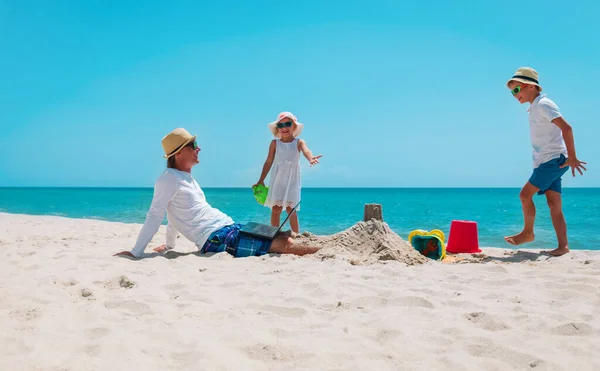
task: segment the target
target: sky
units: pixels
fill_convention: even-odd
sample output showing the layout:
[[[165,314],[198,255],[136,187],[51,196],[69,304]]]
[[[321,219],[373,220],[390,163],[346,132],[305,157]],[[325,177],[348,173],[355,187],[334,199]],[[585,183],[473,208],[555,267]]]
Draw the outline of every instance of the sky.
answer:
[[[599,21],[600,3],[592,1],[412,1],[211,1],[0,1],[0,157],[0,186],[35,186],[150,187],[166,166],[160,141],[170,131],[181,126],[197,136],[202,153],[193,174],[202,187],[249,187],[258,180],[272,137],[266,126],[282,111],[292,111],[305,126],[301,136],[315,154],[322,154],[321,163],[313,168],[301,158],[303,187],[521,187],[533,169],[526,107],[514,100],[505,84],[519,66],[536,68],[545,93],[558,104],[565,119],[573,126],[578,157],[589,164],[584,177],[564,177],[564,187],[600,187],[600,159],[598,106],[600,77]]]

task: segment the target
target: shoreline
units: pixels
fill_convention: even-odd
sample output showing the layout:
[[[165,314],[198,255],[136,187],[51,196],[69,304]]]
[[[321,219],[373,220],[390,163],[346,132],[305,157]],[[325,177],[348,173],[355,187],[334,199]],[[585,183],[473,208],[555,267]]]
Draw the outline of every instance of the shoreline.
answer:
[[[9,213],[11,212],[0,211],[0,219],[4,215],[27,217],[54,218],[59,218],[71,220],[91,221],[103,223],[111,223],[134,226],[141,228],[143,223],[112,221],[93,217],[85,218],[80,218],[63,215],[37,214]],[[489,246],[480,246],[481,251],[486,250],[492,251],[497,250],[513,252],[522,250],[537,253],[547,250],[549,249],[534,248],[520,247],[516,246],[512,248],[509,246],[505,247]],[[585,252],[600,252],[600,247],[597,249],[583,249],[571,248],[570,253],[578,251]],[[162,224],[157,235],[160,233],[164,233],[163,228],[165,228],[167,224]],[[183,236],[179,235],[178,240],[184,239],[187,241]],[[331,236],[329,235],[314,235],[319,237],[326,236]],[[445,243],[447,243],[448,234],[447,234]],[[336,233],[344,232],[342,230]],[[459,254],[462,255],[470,255],[468,254]],[[404,237],[400,236],[401,238],[405,239]],[[313,233],[308,231],[306,232]]]

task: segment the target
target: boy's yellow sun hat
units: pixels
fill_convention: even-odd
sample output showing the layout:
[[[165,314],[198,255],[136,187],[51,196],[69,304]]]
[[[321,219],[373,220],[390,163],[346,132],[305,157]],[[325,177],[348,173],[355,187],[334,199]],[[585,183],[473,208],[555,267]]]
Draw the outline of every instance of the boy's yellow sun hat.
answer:
[[[539,84],[539,77],[538,73],[535,69],[528,67],[519,67],[510,80],[507,81],[507,87],[511,81],[517,81],[522,83],[527,84],[538,86],[540,91],[542,91],[542,87]]]

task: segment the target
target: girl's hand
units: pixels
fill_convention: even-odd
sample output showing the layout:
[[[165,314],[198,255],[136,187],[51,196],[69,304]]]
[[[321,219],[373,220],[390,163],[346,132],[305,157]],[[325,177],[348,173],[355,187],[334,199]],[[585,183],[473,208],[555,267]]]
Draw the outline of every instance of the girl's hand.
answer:
[[[319,163],[319,160],[317,160],[323,156],[321,155],[317,155],[319,156],[314,156],[309,159],[310,164],[311,166],[315,165]]]
[[[584,165],[588,163],[579,160],[575,157],[569,157],[567,160],[561,167],[562,168],[569,166],[571,169],[573,177],[575,177],[575,170],[577,170],[582,176],[583,174],[582,170],[587,171],[586,167],[582,165]]]
[[[258,185],[266,186],[265,185],[263,181],[260,181],[258,182],[251,187],[256,187]]]

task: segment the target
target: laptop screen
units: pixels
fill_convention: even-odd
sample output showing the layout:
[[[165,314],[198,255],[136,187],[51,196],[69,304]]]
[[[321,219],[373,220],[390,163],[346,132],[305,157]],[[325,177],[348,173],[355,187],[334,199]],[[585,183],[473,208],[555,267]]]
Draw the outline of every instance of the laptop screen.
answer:
[[[300,203],[300,200],[294,207],[291,211],[287,216],[283,222],[280,226],[278,230],[279,231],[280,231],[287,221],[292,214],[293,214]]]

